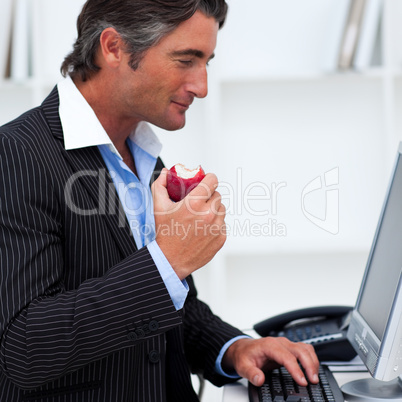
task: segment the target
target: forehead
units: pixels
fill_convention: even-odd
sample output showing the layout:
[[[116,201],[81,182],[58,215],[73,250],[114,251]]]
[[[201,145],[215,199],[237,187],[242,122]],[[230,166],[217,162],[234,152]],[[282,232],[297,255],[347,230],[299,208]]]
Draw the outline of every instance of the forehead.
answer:
[[[204,54],[207,58],[211,57],[216,46],[217,36],[219,28],[218,22],[212,17],[208,17],[199,11],[197,11],[191,18],[181,23],[170,33],[163,38],[155,47],[162,49],[168,52],[176,52],[185,51],[189,49],[200,52],[200,54]]]

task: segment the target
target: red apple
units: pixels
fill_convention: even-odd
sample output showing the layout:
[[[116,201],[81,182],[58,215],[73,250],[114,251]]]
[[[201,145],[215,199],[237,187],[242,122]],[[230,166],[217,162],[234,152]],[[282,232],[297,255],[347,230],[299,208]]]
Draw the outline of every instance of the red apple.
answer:
[[[199,166],[195,169],[191,170],[186,168],[183,164],[176,164],[168,171],[167,176],[167,189],[169,196],[173,201],[177,202],[181,200],[193,189],[200,183],[205,176],[205,173],[201,166]]]

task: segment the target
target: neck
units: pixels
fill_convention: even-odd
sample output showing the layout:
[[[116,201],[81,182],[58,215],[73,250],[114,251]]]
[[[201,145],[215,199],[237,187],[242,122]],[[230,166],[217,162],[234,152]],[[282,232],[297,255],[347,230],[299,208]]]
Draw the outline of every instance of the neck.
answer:
[[[99,79],[92,78],[84,82],[78,79],[73,79],[76,86],[93,110],[101,124],[118,151],[122,154],[125,153],[126,146],[126,141],[130,134],[135,131],[138,125],[139,121],[133,121],[133,119],[129,119],[122,116],[113,97],[113,89],[104,83],[105,79],[101,84],[96,83]]]
[[[127,144],[125,142],[125,146],[122,150],[118,149],[119,152],[122,157],[124,162],[137,177],[138,177],[138,175],[136,169],[134,158]]]
[[[78,79],[74,79],[74,83],[93,110],[95,114],[127,166],[137,175],[134,159],[128,146],[126,141],[130,134],[136,130],[139,122],[130,120],[120,116],[112,97],[113,92],[111,88],[103,83],[99,86],[95,79],[90,79],[84,82]]]

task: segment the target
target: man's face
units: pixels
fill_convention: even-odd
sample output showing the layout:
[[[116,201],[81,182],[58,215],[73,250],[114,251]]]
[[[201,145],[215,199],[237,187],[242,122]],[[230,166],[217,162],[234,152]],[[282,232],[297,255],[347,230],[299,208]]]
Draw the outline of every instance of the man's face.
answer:
[[[134,71],[128,66],[128,58],[122,70],[121,85],[119,98],[126,117],[149,122],[167,130],[176,130],[182,128],[185,124],[185,113],[195,97],[202,98],[207,95],[207,63],[212,58],[216,44],[218,29],[218,24],[214,18],[208,17],[197,11],[190,19],[182,23],[171,33],[165,37],[156,45],[148,50],[139,65],[138,69]]]

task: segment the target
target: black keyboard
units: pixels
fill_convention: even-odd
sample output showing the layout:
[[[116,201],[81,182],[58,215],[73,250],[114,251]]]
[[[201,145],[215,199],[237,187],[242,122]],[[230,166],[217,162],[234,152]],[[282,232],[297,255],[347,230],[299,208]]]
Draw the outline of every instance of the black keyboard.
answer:
[[[300,386],[294,381],[288,371],[283,367],[265,373],[266,378],[264,384],[260,387],[256,387],[252,384],[248,382],[249,402],[308,402],[312,401],[317,402],[344,402],[343,394],[329,369],[325,366],[321,365],[319,371],[319,384],[313,384],[309,383],[306,387]]]

